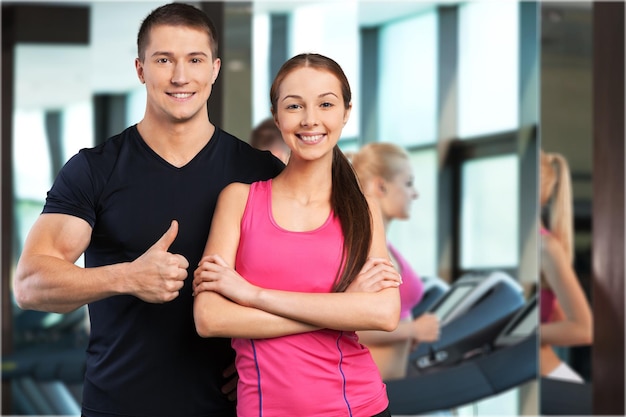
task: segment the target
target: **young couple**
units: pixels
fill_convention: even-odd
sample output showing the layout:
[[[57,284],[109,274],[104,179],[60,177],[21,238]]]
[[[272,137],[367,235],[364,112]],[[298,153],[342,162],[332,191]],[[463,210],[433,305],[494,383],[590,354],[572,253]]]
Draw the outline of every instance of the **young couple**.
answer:
[[[394,330],[398,323],[400,278],[388,258],[380,212],[362,193],[350,164],[336,145],[351,112],[351,90],[342,69],[332,59],[316,54],[298,55],[283,64],[270,91],[272,115],[292,153],[286,167],[268,152],[258,151],[210,123],[206,102],[220,70],[215,29],[208,16],[193,6],[173,2],[153,10],[142,23],[138,37],[137,76],[147,89],[145,118],[95,148],[81,150],[63,168],[51,188],[42,213],[28,235],[14,278],[15,299],[21,308],[65,313],[89,304],[91,331],[86,363],[82,413],[85,417],[120,416],[389,416],[385,386],[367,349],[359,344],[355,330]],[[74,265],[84,252],[85,268]],[[236,353],[236,374],[231,365],[235,359],[229,338]],[[238,391],[235,411],[234,388]]]

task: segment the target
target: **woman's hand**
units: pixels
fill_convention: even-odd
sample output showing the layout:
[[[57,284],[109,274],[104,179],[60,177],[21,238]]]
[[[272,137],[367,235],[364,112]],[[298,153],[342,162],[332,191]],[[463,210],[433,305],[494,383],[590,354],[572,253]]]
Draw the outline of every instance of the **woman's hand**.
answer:
[[[402,282],[400,274],[396,270],[388,259],[382,258],[369,258],[364,265],[360,272],[347,289],[346,292],[377,292],[387,288],[398,287]]]
[[[434,342],[440,339],[440,319],[434,314],[426,313],[419,316],[412,321],[413,335],[413,349],[421,342]]]
[[[253,299],[257,296],[260,289],[247,281],[232,268],[231,268],[218,254],[204,256],[194,273],[193,288],[193,294],[194,296],[203,291],[213,291],[243,306],[250,306]]]

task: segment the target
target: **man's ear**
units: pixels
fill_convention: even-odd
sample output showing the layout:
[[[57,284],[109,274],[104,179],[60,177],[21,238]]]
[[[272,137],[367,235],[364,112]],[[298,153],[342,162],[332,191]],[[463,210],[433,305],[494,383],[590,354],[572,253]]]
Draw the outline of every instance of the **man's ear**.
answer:
[[[211,84],[214,84],[219,74],[221,67],[221,59],[219,58],[215,58],[212,64],[213,66],[213,75],[212,79]]]
[[[135,67],[138,78],[142,84],[145,84],[144,73],[143,64],[138,57],[135,60]]]

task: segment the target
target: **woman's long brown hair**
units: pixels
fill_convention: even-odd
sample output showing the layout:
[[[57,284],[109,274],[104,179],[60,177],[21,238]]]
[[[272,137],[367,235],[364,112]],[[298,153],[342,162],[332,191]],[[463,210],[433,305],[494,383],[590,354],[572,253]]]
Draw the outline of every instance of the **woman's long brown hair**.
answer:
[[[349,161],[337,145],[333,148],[331,207],[335,215],[339,218],[344,239],[344,244],[340,268],[337,273],[333,288],[333,292],[344,292],[355,278],[367,260],[372,240],[372,231],[371,216],[366,198],[362,192],[356,176]],[[308,67],[329,72],[336,76],[341,85],[344,108],[349,109],[351,101],[351,90],[346,76],[341,68],[334,60],[319,54],[306,53],[295,56],[285,62],[278,72],[270,89],[270,98],[273,114],[276,111],[280,85],[286,76],[296,69],[304,67]]]

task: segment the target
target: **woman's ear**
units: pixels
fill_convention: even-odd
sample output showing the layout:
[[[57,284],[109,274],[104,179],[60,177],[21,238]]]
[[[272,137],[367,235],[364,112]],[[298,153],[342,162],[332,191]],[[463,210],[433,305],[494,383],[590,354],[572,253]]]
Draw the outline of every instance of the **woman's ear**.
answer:
[[[372,195],[376,196],[378,198],[383,198],[386,194],[386,181],[381,177],[377,176],[372,178],[368,185],[368,192]]]
[[[274,122],[276,126],[276,127],[280,129],[278,120],[277,115],[277,114],[272,106],[270,109]]]
[[[348,106],[348,107],[344,113],[344,117],[343,122],[344,125],[347,124],[352,108],[352,102],[350,102]]]
[[[387,186],[386,181],[381,177],[379,176],[375,178],[377,187],[379,191],[383,194],[385,194],[387,190]]]

